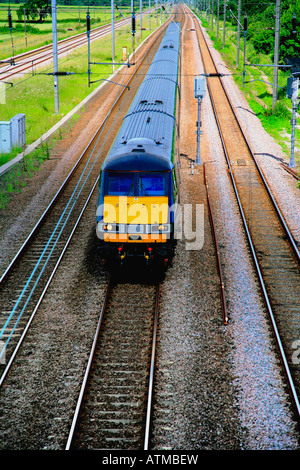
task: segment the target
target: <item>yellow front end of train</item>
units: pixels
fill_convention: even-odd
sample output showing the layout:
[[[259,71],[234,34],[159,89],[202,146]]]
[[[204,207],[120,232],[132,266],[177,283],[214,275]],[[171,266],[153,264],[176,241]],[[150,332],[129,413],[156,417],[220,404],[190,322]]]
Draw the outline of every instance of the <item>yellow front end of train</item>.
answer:
[[[155,197],[104,196],[103,219],[100,229],[103,235],[103,242],[122,243],[164,243],[168,240],[170,233],[170,227],[168,219],[169,208],[168,203],[168,197],[163,196]]]

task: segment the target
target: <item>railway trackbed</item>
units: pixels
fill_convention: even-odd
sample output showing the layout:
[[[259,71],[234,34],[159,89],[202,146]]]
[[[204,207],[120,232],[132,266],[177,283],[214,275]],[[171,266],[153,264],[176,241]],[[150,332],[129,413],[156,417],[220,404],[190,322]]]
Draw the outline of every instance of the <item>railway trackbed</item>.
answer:
[[[158,323],[159,295],[160,289],[159,283],[151,282],[123,282],[111,280],[106,293],[90,355],[74,415],[67,443],[66,450],[79,449],[120,449],[127,450],[148,449],[150,438],[151,414],[153,390],[156,340]]]
[[[283,385],[279,361],[274,356],[274,345],[254,272],[233,197],[227,172],[215,172],[214,154],[208,151],[209,158],[193,175],[188,164],[194,155],[194,138],[190,136],[193,123],[193,101],[184,98],[193,96],[192,75],[200,62],[192,25],[192,15],[184,15],[182,64],[183,70],[181,135],[182,149],[182,204],[203,202],[205,235],[203,250],[187,250],[185,240],[178,241],[173,262],[160,278],[160,296],[157,292],[157,278],[137,266],[128,271],[124,265],[124,278],[115,277],[106,293],[111,266],[103,267],[96,251],[93,223],[94,213],[93,194],[40,308],[1,390],[0,443],[2,449],[18,450],[83,449],[104,449],[106,455],[117,449],[151,450],[198,449],[295,449],[299,447],[299,437],[290,408],[290,400]],[[215,252],[219,245],[210,226],[214,213],[221,252],[220,264],[224,269],[225,294],[222,288],[222,302],[228,306],[228,326],[222,325],[218,284],[224,287],[215,262]],[[155,357],[154,316],[159,317],[156,365],[149,359]],[[218,147],[217,163],[224,158]],[[110,122],[118,120],[117,113],[111,115]],[[228,214],[234,218],[235,224],[228,223]],[[223,320],[227,324],[227,313],[224,309]],[[79,411],[78,418],[73,418],[75,409]],[[155,386],[153,391],[153,373],[155,368]],[[216,212],[207,211],[210,204]]]
[[[147,69],[156,50],[156,46],[166,26],[164,24],[150,40],[149,46],[140,59],[130,75],[122,78],[120,90],[112,108],[95,133],[93,137],[40,219],[3,274],[0,279],[0,295],[1,301],[0,312],[1,370],[0,386],[2,385],[42,300],[73,236],[84,212],[97,187],[101,165],[109,148],[111,141],[114,137],[112,129],[117,128],[125,113],[144,74],[143,66]]]
[[[207,85],[222,143],[225,156],[236,197],[261,287],[266,306],[270,316],[272,326],[280,353],[281,358],[289,384],[296,410],[296,416],[300,417],[300,367],[294,359],[294,344],[300,337],[299,313],[300,309],[300,284],[299,251],[296,242],[293,238],[263,174],[247,141],[213,59],[201,29],[199,22],[195,21],[199,47],[207,80]]]

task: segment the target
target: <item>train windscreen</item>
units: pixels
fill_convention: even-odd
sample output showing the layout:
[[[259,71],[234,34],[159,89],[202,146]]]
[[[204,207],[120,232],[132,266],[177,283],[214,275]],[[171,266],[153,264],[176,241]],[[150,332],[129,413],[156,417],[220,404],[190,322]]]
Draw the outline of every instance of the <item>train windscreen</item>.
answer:
[[[108,183],[107,194],[114,196],[134,196],[134,174],[118,173],[116,174],[109,174]]]
[[[120,172],[116,173],[110,172],[108,176],[108,181],[106,194],[113,196],[163,196],[168,194],[168,184],[167,175],[162,173],[126,173]]]

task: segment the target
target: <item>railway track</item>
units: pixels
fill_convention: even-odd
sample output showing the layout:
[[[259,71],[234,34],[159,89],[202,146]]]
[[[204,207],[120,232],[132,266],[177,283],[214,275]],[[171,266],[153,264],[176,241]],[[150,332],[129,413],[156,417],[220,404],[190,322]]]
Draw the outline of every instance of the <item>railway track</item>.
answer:
[[[0,63],[0,80],[3,81],[7,80],[24,73],[30,69],[34,71],[36,67],[45,63],[53,59],[53,50],[52,43],[27,52],[6,59]],[[58,55],[62,55],[76,48],[87,44],[87,36],[85,32],[58,41]],[[111,32],[111,24],[98,27],[91,30],[90,39],[91,42]],[[115,28],[118,29],[128,25],[128,19],[120,19],[115,24]]]
[[[162,33],[167,25],[163,25],[152,38],[146,51],[140,58],[131,75],[122,79],[122,85],[112,108],[97,130],[95,134],[39,221],[0,278],[0,339],[1,351],[0,370],[1,374],[0,385],[2,385],[42,300],[62,258],[74,234],[86,207],[96,190],[98,181],[101,164],[108,150],[115,131],[122,120],[140,82],[151,61]]]
[[[293,346],[300,336],[299,312],[300,308],[300,284],[299,251],[297,245],[290,232],[282,214],[269,188],[266,180],[247,141],[225,88],[220,75],[214,62],[198,21],[194,21],[200,50],[207,81],[207,85],[231,178],[259,279],[266,306],[270,316],[271,322],[295,407],[295,413],[298,420],[300,416],[299,398],[300,394],[300,368],[293,358],[295,350]]]
[[[212,208],[209,186],[206,171],[206,166],[204,162],[203,167],[203,172],[204,182],[206,189],[208,209],[209,216],[212,234],[214,244],[216,253],[216,259],[218,270],[219,277],[220,281],[220,296],[221,300],[222,316],[224,325],[227,325],[229,320],[228,315],[226,300],[225,288],[224,283],[223,277],[222,262],[221,264],[219,245],[216,229],[214,216]]]
[[[150,436],[156,341],[158,322],[159,296],[159,283],[123,282],[112,280],[107,289],[87,367],[75,411],[67,443],[66,450],[75,449],[121,449],[126,450],[149,449]]]

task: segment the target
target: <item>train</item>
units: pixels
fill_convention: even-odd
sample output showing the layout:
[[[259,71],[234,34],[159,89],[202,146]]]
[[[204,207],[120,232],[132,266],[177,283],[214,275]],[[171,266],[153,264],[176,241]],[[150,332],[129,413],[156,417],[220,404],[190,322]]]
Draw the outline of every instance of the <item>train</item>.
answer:
[[[98,189],[96,223],[96,232],[99,251],[103,259],[115,257],[122,262],[129,256],[142,256],[148,262],[159,260],[166,262],[173,256],[176,242],[175,230],[176,212],[180,202],[180,181],[179,126],[180,104],[180,22],[173,22],[168,25],[157,51],[126,115],[123,120],[120,130],[111,147],[101,169]]]

